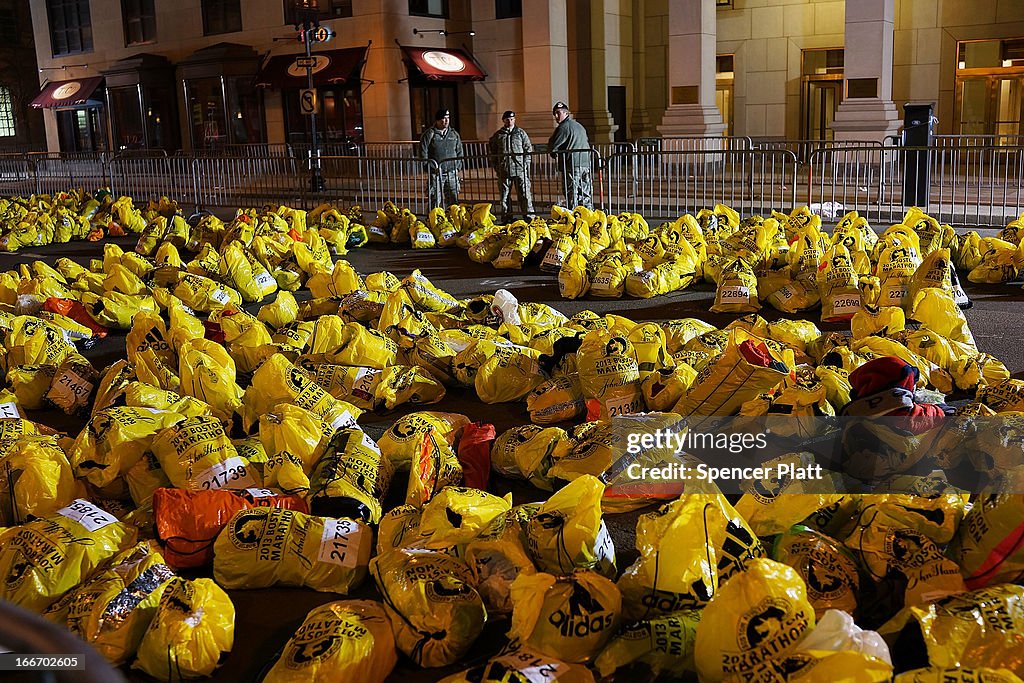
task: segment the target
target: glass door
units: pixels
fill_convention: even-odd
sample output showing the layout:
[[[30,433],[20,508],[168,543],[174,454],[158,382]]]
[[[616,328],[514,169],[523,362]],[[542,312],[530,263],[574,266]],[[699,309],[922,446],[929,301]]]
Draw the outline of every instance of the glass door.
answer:
[[[817,141],[834,140],[833,132],[831,127],[839,104],[842,100],[842,76],[837,79],[805,78],[802,99],[804,117],[802,134],[804,139]]]
[[[1024,77],[1019,76],[1011,77],[993,77],[993,88],[995,120],[995,135],[1000,136],[1016,136],[1024,133],[1022,129],[1022,87],[1024,83]]]

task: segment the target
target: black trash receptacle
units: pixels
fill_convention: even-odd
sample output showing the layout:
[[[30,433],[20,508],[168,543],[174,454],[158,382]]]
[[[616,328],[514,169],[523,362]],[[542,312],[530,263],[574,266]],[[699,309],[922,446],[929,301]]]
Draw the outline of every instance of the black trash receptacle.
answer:
[[[933,127],[936,120],[933,114],[934,103],[906,103],[904,107],[905,114],[902,141],[904,147],[908,148],[905,153],[903,192],[903,207],[917,206],[927,211],[929,202],[930,170],[928,150],[932,143]]]

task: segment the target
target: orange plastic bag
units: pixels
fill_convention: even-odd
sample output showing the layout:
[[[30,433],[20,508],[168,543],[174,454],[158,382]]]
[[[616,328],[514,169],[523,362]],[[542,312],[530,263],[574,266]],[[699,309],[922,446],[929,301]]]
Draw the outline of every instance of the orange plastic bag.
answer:
[[[225,489],[193,492],[181,489],[159,488],[154,493],[152,502],[158,536],[164,544],[164,557],[167,563],[176,569],[199,567],[210,565],[213,560],[215,539],[236,512],[257,507],[276,507],[309,513],[307,501],[298,496],[279,494],[267,489],[251,489],[232,491]]]

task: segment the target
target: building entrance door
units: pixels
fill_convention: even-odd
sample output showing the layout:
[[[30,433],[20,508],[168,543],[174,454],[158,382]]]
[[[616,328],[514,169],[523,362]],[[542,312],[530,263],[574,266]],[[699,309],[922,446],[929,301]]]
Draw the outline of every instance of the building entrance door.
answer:
[[[833,140],[832,126],[837,108],[842,100],[842,75],[830,76],[824,77],[804,77],[802,98],[803,126],[802,135],[804,139],[817,141],[826,140]]]

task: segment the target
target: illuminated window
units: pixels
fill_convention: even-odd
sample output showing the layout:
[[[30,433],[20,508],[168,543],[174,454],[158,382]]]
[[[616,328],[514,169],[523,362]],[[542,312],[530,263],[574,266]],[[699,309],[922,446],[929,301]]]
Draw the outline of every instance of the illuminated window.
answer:
[[[0,85],[0,137],[10,137],[16,134],[12,99],[9,88]]]

